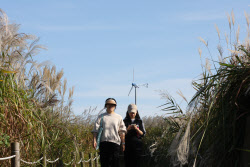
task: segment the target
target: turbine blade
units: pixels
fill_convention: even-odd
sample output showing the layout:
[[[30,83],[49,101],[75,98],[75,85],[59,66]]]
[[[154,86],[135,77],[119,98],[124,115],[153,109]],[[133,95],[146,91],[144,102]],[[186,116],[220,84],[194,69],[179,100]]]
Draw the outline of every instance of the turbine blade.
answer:
[[[132,86],[129,92],[128,96],[129,96],[133,88],[133,86]]]

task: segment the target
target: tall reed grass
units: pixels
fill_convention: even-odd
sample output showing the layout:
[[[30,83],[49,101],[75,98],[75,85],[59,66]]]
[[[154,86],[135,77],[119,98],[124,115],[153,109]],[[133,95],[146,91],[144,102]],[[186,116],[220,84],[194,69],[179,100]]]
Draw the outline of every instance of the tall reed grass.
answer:
[[[9,143],[16,141],[20,142],[21,146],[21,158],[27,161],[33,161],[39,159],[45,155],[52,160],[60,157],[66,161],[71,159],[71,152],[79,153],[80,151],[93,152],[93,150],[89,145],[91,139],[90,135],[91,123],[94,118],[90,116],[94,109],[86,110],[82,116],[75,116],[72,111],[72,107],[74,88],[69,88],[69,96],[66,95],[67,85],[67,80],[63,78],[63,70],[57,71],[55,66],[49,66],[46,62],[40,63],[35,61],[35,57],[41,49],[46,48],[37,44],[39,39],[34,36],[19,32],[19,25],[13,23],[9,23],[6,13],[0,9],[0,99],[0,157],[4,157],[9,156],[10,152]],[[3,166],[9,166],[10,161],[4,161]],[[78,153],[76,158],[79,158]]]
[[[249,21],[248,14],[245,12],[247,27],[247,32],[245,40],[240,41],[239,35],[240,33],[240,26],[235,25],[235,17],[232,10],[231,15],[227,14],[230,34],[229,38],[225,33],[225,39],[222,39],[221,33],[218,26],[215,25],[219,40],[219,43],[217,48],[219,56],[219,61],[214,61],[207,43],[204,39],[200,38],[201,42],[207,47],[211,61],[206,60],[205,69],[202,65],[202,73],[200,79],[192,83],[194,87],[197,91],[191,100],[188,105],[188,113],[182,114],[181,109],[178,108],[178,104],[173,103],[174,100],[169,96],[163,110],[173,111],[177,114],[173,120],[169,125],[176,130],[172,132],[172,136],[168,134],[172,140],[169,147],[169,143],[165,144],[168,151],[167,157],[171,159],[171,166],[179,166],[183,165],[190,166],[242,166],[248,163],[244,159],[244,154],[250,152],[249,148],[246,148],[246,137],[247,133],[246,121],[250,114],[250,52],[249,39],[250,41]],[[222,48],[224,40],[226,48]],[[199,49],[200,56],[202,56],[202,50]],[[177,120],[182,118],[181,123]],[[210,65],[213,64],[213,70]],[[161,139],[160,141],[165,141]]]

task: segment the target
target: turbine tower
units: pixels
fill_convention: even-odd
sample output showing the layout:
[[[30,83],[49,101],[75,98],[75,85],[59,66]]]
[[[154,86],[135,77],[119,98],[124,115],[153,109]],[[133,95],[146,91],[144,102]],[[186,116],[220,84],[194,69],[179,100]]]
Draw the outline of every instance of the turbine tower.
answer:
[[[133,88],[135,89],[135,104],[137,104],[137,96],[136,89],[140,87],[138,86],[146,86],[144,87],[148,88],[148,83],[140,85],[138,85],[135,83],[134,82],[134,68],[133,71],[133,79],[132,86],[129,92],[128,96],[129,96]]]

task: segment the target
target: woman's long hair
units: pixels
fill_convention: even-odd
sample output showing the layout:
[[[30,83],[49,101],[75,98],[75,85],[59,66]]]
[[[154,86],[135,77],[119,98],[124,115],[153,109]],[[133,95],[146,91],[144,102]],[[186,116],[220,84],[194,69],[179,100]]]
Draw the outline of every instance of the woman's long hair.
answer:
[[[141,119],[139,114],[138,109],[135,117],[135,119]],[[127,110],[125,119],[131,119],[128,112]]]

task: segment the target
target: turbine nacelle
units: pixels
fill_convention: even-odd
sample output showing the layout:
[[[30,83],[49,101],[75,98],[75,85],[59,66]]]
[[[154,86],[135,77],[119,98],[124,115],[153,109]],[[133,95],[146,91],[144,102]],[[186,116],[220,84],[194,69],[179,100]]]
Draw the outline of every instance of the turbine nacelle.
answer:
[[[132,83],[132,88],[134,85],[135,88],[139,88],[139,86],[138,86],[134,83]]]
[[[138,85],[134,83],[132,83],[132,86],[129,92],[128,96],[129,96],[134,86],[136,92],[136,88],[139,88],[139,86],[143,86],[147,88],[148,88],[148,83],[140,85]],[[136,97],[136,93],[135,91],[135,95]]]

